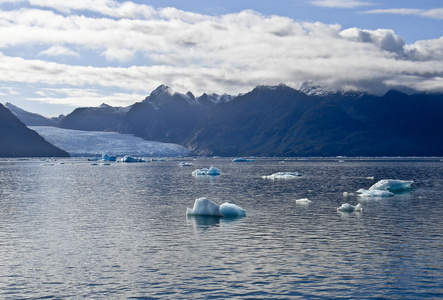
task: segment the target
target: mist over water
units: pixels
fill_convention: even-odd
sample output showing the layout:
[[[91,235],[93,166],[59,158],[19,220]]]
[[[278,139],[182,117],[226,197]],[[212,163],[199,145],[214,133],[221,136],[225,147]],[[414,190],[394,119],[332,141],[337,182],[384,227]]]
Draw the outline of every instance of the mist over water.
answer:
[[[443,220],[443,163],[438,159],[345,159],[344,163],[334,159],[299,160],[257,159],[251,163],[231,163],[230,159],[194,159],[192,167],[177,167],[180,160],[127,164],[95,165],[80,159],[68,159],[47,163],[37,160],[17,161],[0,160],[0,298],[10,299],[45,298],[161,299],[262,298],[270,299],[305,298],[323,299],[334,298],[415,298],[443,298]],[[194,200],[204,196],[220,205],[226,201],[246,209],[247,217],[234,219],[186,216],[186,208],[192,208]],[[380,179],[414,180],[413,191],[386,198],[363,199],[355,196],[343,197],[343,192],[353,193],[361,188],[368,188]],[[303,175],[290,180],[270,180],[261,178],[280,171],[298,172]],[[214,177],[196,177],[191,174],[195,169],[208,168],[212,165],[221,170],[221,175]],[[341,213],[336,210],[344,203],[362,204],[363,212]],[[296,199],[307,198],[313,202],[306,205],[297,204]]]

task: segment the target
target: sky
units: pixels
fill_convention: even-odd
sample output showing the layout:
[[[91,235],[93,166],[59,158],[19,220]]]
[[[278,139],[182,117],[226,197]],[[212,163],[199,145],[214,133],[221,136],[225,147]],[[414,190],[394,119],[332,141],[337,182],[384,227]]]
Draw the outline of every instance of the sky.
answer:
[[[407,92],[443,92],[443,2],[439,0],[280,0],[268,1],[246,0],[156,0],[152,1],[82,0],[0,0],[0,103],[10,102],[26,110],[48,116],[67,114],[77,107],[90,107],[106,103],[113,106],[126,106],[141,101],[162,83],[179,92],[191,91],[196,97],[204,93],[232,94],[246,93],[259,85],[277,85],[281,83],[297,88],[305,81],[339,91],[361,91],[380,95],[392,88]]]

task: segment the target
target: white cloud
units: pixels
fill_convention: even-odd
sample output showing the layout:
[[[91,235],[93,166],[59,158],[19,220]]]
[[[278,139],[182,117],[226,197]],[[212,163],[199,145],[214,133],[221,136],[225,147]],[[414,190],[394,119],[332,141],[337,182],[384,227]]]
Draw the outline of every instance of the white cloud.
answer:
[[[422,9],[399,8],[394,8],[392,9],[376,9],[362,12],[362,13],[369,14],[386,14],[407,15],[412,15],[424,17],[433,19],[442,20],[443,20],[443,8],[429,9],[428,10]]]
[[[340,8],[346,8],[350,9],[362,6],[372,5],[372,3],[367,1],[347,0],[310,0],[310,2],[314,5],[323,7]]]
[[[78,53],[68,48],[62,46],[56,45],[55,45],[46,50],[40,52],[37,56],[77,56],[78,58],[79,54]]]
[[[0,81],[47,88],[64,87],[72,91],[63,95],[52,95],[40,92],[33,100],[83,105],[87,103],[118,102],[117,98],[132,95],[136,95],[138,102],[160,84],[165,84],[180,92],[191,91],[196,94],[206,92],[229,93],[234,94],[248,91],[257,85],[285,83],[295,87],[308,80],[338,89],[367,91],[381,93],[392,87],[401,87],[403,78],[408,78],[402,86],[414,86],[422,90],[443,90],[441,79],[443,75],[443,39],[423,41],[408,45],[390,29],[367,30],[356,28],[344,29],[336,24],[297,22],[289,18],[277,16],[264,16],[250,10],[219,16],[209,16],[191,13],[172,8],[156,10],[144,5],[138,5],[131,2],[119,3],[109,0],[93,1],[80,1],[75,4],[68,1],[34,1],[34,5],[44,5],[62,13],[42,9],[28,8],[0,12],[0,48],[5,54],[10,47],[18,48],[36,45],[47,49],[35,54],[34,59],[0,54]],[[69,65],[68,57],[79,53],[91,53],[83,65]],[[104,58],[128,67],[104,67],[93,62]],[[44,61],[48,55],[65,55],[65,64]],[[100,18],[81,13],[85,10],[102,13]],[[72,90],[86,89],[87,94],[73,94]],[[89,87],[93,87],[97,94],[91,94]],[[76,57],[76,64],[85,57]],[[141,15],[135,11],[147,11]]]

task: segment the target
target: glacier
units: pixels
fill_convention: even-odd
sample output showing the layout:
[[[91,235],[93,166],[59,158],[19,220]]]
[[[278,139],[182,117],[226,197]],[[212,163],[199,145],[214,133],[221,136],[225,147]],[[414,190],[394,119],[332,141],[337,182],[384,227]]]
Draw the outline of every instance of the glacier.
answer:
[[[177,144],[148,141],[138,137],[128,134],[121,134],[114,132],[80,131],[80,130],[63,129],[55,127],[45,126],[30,126],[29,128],[35,131],[49,142],[54,145],[66,151],[72,156],[76,157],[87,156],[100,156],[105,153],[111,154],[114,156],[120,156],[129,155],[143,157],[182,157],[190,155],[190,150]]]

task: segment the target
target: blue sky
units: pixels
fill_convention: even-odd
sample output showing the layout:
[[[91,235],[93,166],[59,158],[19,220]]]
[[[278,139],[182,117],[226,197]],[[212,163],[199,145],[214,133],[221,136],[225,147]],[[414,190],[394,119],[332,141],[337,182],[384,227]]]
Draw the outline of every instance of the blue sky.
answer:
[[[191,1],[159,0],[152,1],[80,0],[0,0],[0,103],[10,102],[24,109],[49,116],[68,113],[78,106],[95,106],[105,103],[116,106],[127,106],[143,99],[160,84],[165,84],[180,92],[191,91],[197,96],[205,92],[234,94],[246,92],[258,85],[275,85],[283,83],[296,88],[307,80],[336,90],[351,91],[355,90],[381,94],[392,88],[408,91],[443,92],[443,2],[435,0],[410,1],[352,0],[285,0],[265,1],[199,0]]]

